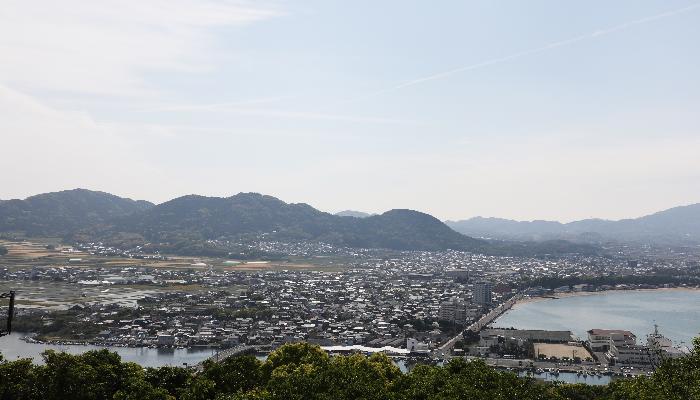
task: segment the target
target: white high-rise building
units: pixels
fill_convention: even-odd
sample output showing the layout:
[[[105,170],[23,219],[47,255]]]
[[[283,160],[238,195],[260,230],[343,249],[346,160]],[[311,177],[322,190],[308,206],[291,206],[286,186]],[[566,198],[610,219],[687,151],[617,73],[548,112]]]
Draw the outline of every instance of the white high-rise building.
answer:
[[[448,301],[441,303],[438,316],[440,320],[454,322],[462,324],[474,320],[478,314],[479,310],[473,307],[470,307],[470,304],[461,299],[453,298]]]
[[[483,281],[475,283],[473,287],[472,300],[475,304],[484,305],[490,305],[492,302],[492,286],[490,282]]]

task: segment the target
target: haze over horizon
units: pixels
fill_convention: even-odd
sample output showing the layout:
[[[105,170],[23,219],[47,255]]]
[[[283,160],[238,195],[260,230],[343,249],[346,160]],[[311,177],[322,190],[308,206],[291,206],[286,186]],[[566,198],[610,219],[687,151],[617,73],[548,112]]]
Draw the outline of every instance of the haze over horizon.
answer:
[[[258,193],[262,195],[275,197],[288,204],[295,203],[307,204],[320,211],[332,214],[351,213],[363,214],[367,216],[378,215],[393,209],[380,210],[376,212],[367,212],[351,208],[339,210],[325,210],[314,206],[308,202],[301,201],[297,202],[286,201],[271,194],[265,193]],[[238,194],[249,193],[255,192],[239,192],[228,195],[212,196],[193,193],[180,196],[160,202],[151,201],[147,199],[135,197],[121,196],[117,193],[108,193],[123,198],[128,198],[135,201],[147,201],[156,205],[164,203],[188,195],[197,195],[207,197],[217,197],[224,198],[234,196]],[[581,220],[591,219],[599,219],[612,221],[616,221],[628,219],[634,219],[669,210],[667,209],[662,210],[656,210],[647,214],[638,215],[615,219],[610,219],[595,217],[584,218]],[[505,219],[502,217],[497,216],[475,215],[452,219],[440,219],[444,222],[457,222],[474,218],[492,218]],[[0,198],[0,201],[9,200],[26,200],[26,198],[38,195],[48,194],[46,193],[38,193],[34,195],[16,199]],[[515,221],[526,222],[542,221],[545,219],[536,218],[523,220],[514,219]],[[85,188],[74,188],[72,189],[65,189],[60,191],[84,190],[102,192],[102,191]],[[669,207],[673,208],[699,205],[700,203],[690,203]],[[552,219],[547,221],[565,223],[580,221],[580,220],[556,220]],[[423,210],[415,210],[413,211],[426,212]]]
[[[229,196],[239,192],[258,192],[332,212],[350,209],[376,214],[394,208],[409,208],[429,213],[445,221],[476,216],[567,221],[589,218],[630,219],[673,207],[700,202],[700,92],[698,39],[700,35],[700,3],[691,1],[597,1],[569,4],[548,0],[518,4],[488,1],[446,2],[437,7],[428,2],[315,2],[186,0],[139,2],[28,2],[0,0],[0,49],[12,63],[0,63],[0,127],[4,150],[0,162],[0,199],[21,198],[40,193],[81,187],[159,203],[185,194]]]

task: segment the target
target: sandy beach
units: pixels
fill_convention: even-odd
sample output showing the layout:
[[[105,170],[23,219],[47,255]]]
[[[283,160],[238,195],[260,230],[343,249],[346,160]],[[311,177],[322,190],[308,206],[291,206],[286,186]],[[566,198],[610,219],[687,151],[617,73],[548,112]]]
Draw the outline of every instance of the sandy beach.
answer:
[[[616,290],[563,294],[553,299],[558,301],[543,302],[547,297],[529,298],[517,303],[512,309],[494,322],[492,326],[504,328],[511,327],[523,329],[570,330],[580,338],[585,338],[588,330],[596,328],[607,329],[622,329],[631,331],[641,340],[654,330],[654,325],[658,325],[665,336],[680,344],[687,344],[700,335],[700,310],[697,306],[700,301],[700,289],[692,287]]]
[[[542,296],[532,297],[526,296],[516,302],[511,309],[517,308],[519,306],[524,304],[548,300],[555,300],[564,298],[586,296],[592,296],[610,293],[627,292],[649,292],[672,291],[700,291],[700,287],[674,287],[672,288],[635,289],[624,289],[606,290],[590,292],[579,292],[557,293],[550,296]]]

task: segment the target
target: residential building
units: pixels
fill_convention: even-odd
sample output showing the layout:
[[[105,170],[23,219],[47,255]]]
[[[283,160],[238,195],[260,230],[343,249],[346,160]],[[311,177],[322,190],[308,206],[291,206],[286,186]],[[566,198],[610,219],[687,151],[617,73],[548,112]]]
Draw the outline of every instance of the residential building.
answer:
[[[492,304],[492,285],[490,282],[482,281],[474,284],[472,298],[473,296],[473,302],[480,305],[488,305]]]

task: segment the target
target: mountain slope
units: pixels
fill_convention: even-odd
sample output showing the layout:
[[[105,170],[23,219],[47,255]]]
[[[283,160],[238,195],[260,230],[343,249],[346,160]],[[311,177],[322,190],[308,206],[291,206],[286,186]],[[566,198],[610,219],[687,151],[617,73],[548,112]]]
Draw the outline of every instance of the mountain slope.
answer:
[[[457,231],[467,235],[505,239],[528,240],[554,239],[558,238],[571,239],[589,242],[595,242],[605,240],[612,240],[624,242],[648,242],[662,244],[695,244],[700,243],[700,203],[691,205],[677,207],[634,219],[625,219],[616,221],[597,219],[587,219],[564,224],[552,221],[537,221],[527,222],[493,218],[486,218],[478,217],[460,221],[447,221],[446,224]]]
[[[437,219],[427,214],[411,210],[401,209],[396,209],[377,215],[357,220],[356,224],[365,237],[364,242],[353,243],[362,247],[377,247],[404,250],[418,249],[423,250],[442,250],[447,249],[475,251],[487,248],[487,243],[458,233]]]
[[[226,236],[235,236],[245,234],[276,233],[281,236],[287,234],[304,236],[310,238],[330,229],[335,217],[330,214],[320,212],[305,204],[287,204],[273,197],[252,193],[242,193],[228,198],[209,197],[190,195],[174,199],[156,206],[139,214],[118,219],[114,227],[124,231],[139,232],[150,240],[171,240],[180,237],[195,237],[201,239],[214,239]]]
[[[260,239],[292,242],[310,240],[357,248],[380,248],[396,250],[444,250],[448,249],[506,255],[533,255],[596,251],[590,247],[584,247],[566,242],[530,243],[490,242],[462,235],[430,215],[412,210],[392,210],[383,214],[357,218],[334,215],[317,210],[306,204],[288,204],[274,197],[253,193],[242,193],[226,198],[191,195],[180,197],[158,205],[121,198],[107,193],[77,189],[39,195],[22,200],[0,201],[0,232],[9,232],[31,236],[59,236],[70,240],[85,241],[101,240],[111,244],[127,246],[150,243],[165,249],[175,249],[179,252],[196,251],[211,240],[222,240],[237,243]]]
[[[0,202],[0,232],[21,232],[27,235],[40,236],[61,236],[70,234],[82,228],[101,224],[110,219],[142,211],[152,207],[151,203],[144,201],[136,201],[101,192],[82,189],[73,189],[64,191],[48,193],[29,197],[23,200],[8,200]]]
[[[447,221],[446,224],[455,230],[462,233],[480,237],[489,237],[501,239],[511,239],[526,238],[536,240],[544,239],[548,234],[560,234],[565,232],[564,225],[558,222],[548,221],[537,221],[527,222],[496,218],[475,217],[467,220],[453,221]]]
[[[319,211],[306,204],[288,204],[276,198],[253,193],[241,193],[228,198],[205,197],[193,195],[181,197],[156,206],[137,214],[117,219],[108,231],[138,233],[150,241],[202,240],[243,237],[247,235],[264,235],[270,239],[283,240],[316,240],[351,247],[385,248],[401,250],[439,250],[447,248],[469,250],[481,246],[483,242],[459,234],[434,217],[411,210],[393,210],[383,214],[362,218],[348,218]]]

